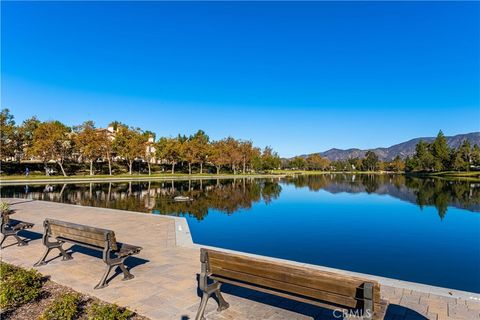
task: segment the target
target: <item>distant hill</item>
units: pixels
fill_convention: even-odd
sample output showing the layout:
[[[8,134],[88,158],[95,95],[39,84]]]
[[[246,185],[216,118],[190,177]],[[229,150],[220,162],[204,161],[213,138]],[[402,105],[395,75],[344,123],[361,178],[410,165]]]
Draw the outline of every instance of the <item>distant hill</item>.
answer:
[[[327,158],[332,161],[348,159],[358,157],[363,158],[366,152],[370,150],[376,153],[380,160],[389,161],[394,159],[398,155],[403,159],[414,154],[417,143],[421,140],[428,142],[434,141],[436,137],[424,137],[420,138],[417,138],[385,148],[379,147],[380,148],[362,150],[353,148],[344,150],[335,148],[319,153],[322,157]],[[449,147],[454,148],[458,148],[464,140],[469,140],[472,146],[477,143],[480,147],[480,132],[472,132],[474,133],[461,134],[453,136],[448,136],[446,137]],[[305,157],[309,155],[301,155]]]

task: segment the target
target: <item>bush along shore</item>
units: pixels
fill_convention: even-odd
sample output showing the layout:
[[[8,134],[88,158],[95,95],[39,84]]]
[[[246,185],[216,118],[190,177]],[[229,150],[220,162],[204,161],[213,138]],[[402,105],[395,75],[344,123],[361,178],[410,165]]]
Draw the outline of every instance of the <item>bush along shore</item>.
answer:
[[[87,295],[78,293],[71,289],[60,285],[48,279],[33,269],[28,270],[1,262],[0,265],[0,318],[6,320],[10,319],[27,320],[35,319],[46,320],[70,320],[77,319],[100,320],[148,320],[148,318],[143,317],[125,308],[103,302],[97,299]]]

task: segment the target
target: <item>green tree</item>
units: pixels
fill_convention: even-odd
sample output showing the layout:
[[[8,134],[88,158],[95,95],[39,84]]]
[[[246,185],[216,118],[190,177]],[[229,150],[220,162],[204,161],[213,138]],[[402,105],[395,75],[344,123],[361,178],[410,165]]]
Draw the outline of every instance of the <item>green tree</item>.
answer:
[[[379,163],[379,159],[375,152],[369,150],[369,151],[366,152],[365,157],[363,161],[363,165],[366,170],[371,171],[375,171],[378,167]]]
[[[434,158],[430,150],[429,144],[425,142],[421,139],[416,146],[415,156],[414,154],[415,164],[416,164],[413,170],[420,170],[424,171],[429,170],[433,170],[434,164]]]
[[[36,156],[42,159],[46,170],[47,170],[47,161],[55,161],[59,166],[64,176],[67,176],[63,166],[63,163],[67,156],[71,154],[72,146],[72,141],[70,135],[70,129],[60,122],[58,121],[48,121],[40,124],[34,132],[32,147],[29,151],[32,156]],[[48,176],[48,171],[45,172]]]
[[[440,130],[435,140],[430,147],[432,155],[434,159],[434,171],[442,171],[448,169],[449,165],[450,165],[451,151],[448,145],[445,137],[442,131]]]
[[[471,157],[472,163],[475,166],[480,166],[480,147],[476,144],[475,144],[472,149]]]
[[[453,158],[452,165],[455,170],[460,171],[469,171],[471,162],[472,162],[472,152],[469,141],[468,140],[464,140],[461,146],[454,152],[453,153]]]
[[[262,168],[265,170],[272,170],[277,169],[280,167],[281,163],[280,157],[278,155],[271,147],[267,146],[268,147],[265,147],[261,156]]]
[[[306,168],[307,164],[307,162],[304,157],[297,156],[290,160],[290,167],[293,169],[298,169],[302,170]]]

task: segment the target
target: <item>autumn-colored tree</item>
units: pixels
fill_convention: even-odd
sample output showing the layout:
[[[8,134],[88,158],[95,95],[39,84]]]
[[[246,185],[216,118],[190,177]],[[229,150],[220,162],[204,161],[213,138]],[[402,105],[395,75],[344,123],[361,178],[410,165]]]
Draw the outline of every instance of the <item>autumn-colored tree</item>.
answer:
[[[109,172],[109,175],[112,175],[112,166],[111,164],[112,160],[112,156],[114,152],[113,139],[112,135],[107,130],[103,129],[99,132],[98,140],[99,138],[99,145],[101,152],[102,157],[107,160]]]
[[[113,142],[114,149],[117,155],[118,156],[124,158],[127,162],[129,170],[129,174],[132,175],[133,162],[138,158],[143,158],[145,153],[146,144],[146,140],[144,135],[139,129],[129,128],[125,126],[119,126],[116,132],[115,138]]]
[[[394,170],[396,172],[400,172],[405,170],[405,162],[397,155],[393,160],[390,165],[393,171]]]
[[[151,162],[153,158],[155,158],[156,154],[156,150],[154,141],[155,139],[155,135],[156,134],[151,131],[148,130],[144,132],[144,134],[146,143],[145,148],[145,152],[144,157],[148,167],[148,174],[151,175]]]
[[[242,160],[242,155],[240,151],[239,144],[238,140],[235,139],[231,137],[227,137],[224,141],[225,152],[228,158],[228,161],[234,174],[238,173],[237,172],[237,169],[240,164]]]
[[[309,155],[306,159],[306,166],[311,170],[325,170],[329,167],[330,163],[330,161],[326,158],[321,157],[320,154],[311,154],[313,155]]]
[[[227,148],[225,140],[221,140],[219,141],[215,141],[211,143],[210,154],[208,159],[210,163],[214,165],[216,169],[216,173],[219,174],[222,167],[227,165],[230,163],[228,155],[226,154],[226,150]]]
[[[182,160],[181,151],[182,145],[181,141],[177,138],[171,138],[161,137],[156,144],[156,154],[160,159],[165,160],[171,164],[171,173],[174,174],[175,172],[175,166],[178,162]]]
[[[103,155],[102,137],[102,133],[95,128],[93,121],[87,121],[79,127],[79,131],[75,137],[75,144],[76,148],[79,152],[83,159],[87,160],[90,165],[90,175],[94,175],[93,167],[93,163]]]
[[[15,125],[14,116],[10,113],[9,109],[2,109],[0,112],[0,156],[1,160],[11,157],[15,157],[16,143],[16,129]]]
[[[36,156],[42,159],[46,170],[46,174],[48,175],[47,167],[46,165],[48,161],[55,161],[59,166],[64,176],[67,176],[63,166],[63,163],[66,157],[71,154],[72,144],[70,136],[70,129],[58,121],[48,121],[41,124],[34,130],[32,147],[29,151],[31,155]]]
[[[203,172],[203,166],[204,164],[207,160],[210,153],[210,151],[209,136],[202,130],[198,130],[190,139],[195,149],[196,159],[196,163],[199,163],[200,167],[200,174],[204,173]]]
[[[20,150],[22,151],[23,155],[28,154],[33,145],[33,139],[34,131],[37,129],[41,122],[34,116],[30,118],[25,120],[24,120],[22,124],[18,129],[18,145]]]
[[[242,169],[243,174],[246,174],[246,169],[247,165],[251,164],[251,162],[254,156],[259,153],[259,150],[253,147],[253,145],[252,141],[240,141],[238,146],[241,157]]]

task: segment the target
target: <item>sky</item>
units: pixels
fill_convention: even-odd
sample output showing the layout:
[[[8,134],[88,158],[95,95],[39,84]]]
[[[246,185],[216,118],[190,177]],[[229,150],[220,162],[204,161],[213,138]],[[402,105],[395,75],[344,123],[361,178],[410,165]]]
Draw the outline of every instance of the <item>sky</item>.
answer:
[[[213,140],[229,136],[252,140],[258,147],[271,146],[285,157],[337,148],[370,148],[387,146],[417,137],[434,136],[441,128],[446,135],[480,131],[480,25],[480,2],[239,2],[9,2],[1,1],[1,107],[10,109],[18,123],[34,115],[45,121],[55,119],[71,126],[92,119],[100,128],[115,120],[155,132],[159,136],[189,135],[202,128]]]

